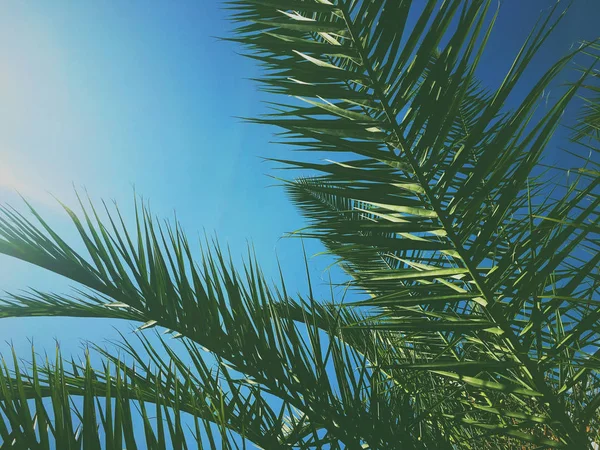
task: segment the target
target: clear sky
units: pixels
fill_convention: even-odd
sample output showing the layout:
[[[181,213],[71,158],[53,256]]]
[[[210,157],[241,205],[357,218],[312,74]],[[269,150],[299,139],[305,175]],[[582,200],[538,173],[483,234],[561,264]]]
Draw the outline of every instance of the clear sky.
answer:
[[[74,204],[73,186],[87,188],[93,199],[116,199],[124,211],[132,209],[133,187],[151,203],[154,214],[167,218],[174,211],[191,237],[204,229],[230,244],[233,255],[244,253],[247,239],[253,242],[266,274],[276,277],[276,251],[293,290],[305,290],[302,250],[298,241],[279,240],[283,234],[301,227],[303,222],[280,188],[267,188],[274,182],[263,175],[273,170],[259,158],[285,155],[290,149],[272,144],[272,129],[241,123],[235,116],[255,116],[266,108],[260,102],[267,99],[248,79],[259,74],[254,62],[237,55],[235,45],[218,41],[214,36],[226,36],[230,27],[219,1],[92,1],[3,0],[0,4],[0,202],[21,205],[13,190],[17,189],[50,217],[50,222],[69,236],[74,233],[47,190],[67,203]],[[499,19],[479,74],[487,85],[500,81],[541,10],[555,3],[548,0],[503,0]],[[77,339],[84,337],[96,341],[117,336],[110,321],[66,319],[5,319],[0,328],[0,340],[12,339],[20,351],[28,348],[27,338],[34,337],[38,347],[51,349],[53,336],[62,341],[67,352],[77,348]],[[600,0],[574,0],[572,9],[539,56],[523,87],[579,39],[597,38]],[[64,292],[65,282],[25,264],[0,257],[0,288],[12,291],[29,286]],[[318,280],[329,261],[315,257],[311,260],[312,276]],[[306,249],[311,255],[320,249],[314,242]]]

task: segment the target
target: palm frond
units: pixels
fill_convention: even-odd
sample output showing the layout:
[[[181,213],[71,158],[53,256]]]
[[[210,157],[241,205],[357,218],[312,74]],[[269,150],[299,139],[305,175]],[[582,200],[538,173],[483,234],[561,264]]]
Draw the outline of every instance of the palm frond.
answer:
[[[358,314],[316,301],[312,296],[294,301],[287,295],[284,283],[278,289],[269,286],[251,254],[240,275],[217,244],[202,254],[200,263],[195,262],[188,242],[178,224],[161,226],[155,222],[146,208],[136,208],[136,236],[129,233],[118,211],[106,211],[107,219],[103,222],[91,206],[79,216],[66,208],[89,255],[85,256],[74,251],[31,209],[41,224],[40,229],[14,210],[5,210],[0,225],[0,252],[16,257],[65,276],[82,286],[69,296],[36,292],[7,296],[0,304],[1,317],[55,315],[120,318],[140,322],[139,330],[160,326],[182,340],[202,375],[198,380],[187,379],[184,364],[164,345],[169,357],[163,364],[175,366],[184,386],[209,383],[210,375],[200,357],[199,346],[207,349],[221,364],[220,376],[227,378],[226,366],[243,376],[243,385],[257,395],[235,400],[237,407],[223,416],[221,425],[226,427],[241,414],[254,414],[240,407],[260,408],[265,421],[279,419],[277,423],[258,422],[246,428],[244,436],[254,441],[261,435],[273,440],[264,448],[275,448],[297,438],[296,446],[318,441],[321,445],[368,445],[374,448],[443,441],[439,427],[417,428],[417,422],[432,420],[419,414],[428,405],[418,401],[418,393],[411,387],[418,377],[393,379],[386,371],[374,368],[373,361],[391,365],[391,356],[404,350],[390,346],[388,334],[348,326],[364,320]],[[258,402],[261,395],[271,397],[283,405],[279,412],[271,412]],[[303,419],[294,424],[280,422],[292,412]],[[236,393],[240,386],[227,380],[227,392]],[[151,370],[137,357],[138,372]],[[160,356],[154,353],[154,364],[160,364]],[[135,358],[132,346],[125,349]],[[289,436],[280,433],[287,428]],[[239,423],[234,431],[241,432]]]
[[[208,398],[214,393],[207,388],[205,397],[189,396],[188,386],[173,384],[173,378],[161,378],[149,372],[142,378],[135,367],[130,367],[117,358],[105,365],[103,370],[93,370],[87,351],[83,364],[72,362],[66,366],[57,347],[55,363],[40,363],[32,346],[31,369],[22,369],[13,349],[13,368],[4,361],[0,381],[2,396],[0,400],[1,419],[0,436],[4,448],[48,449],[53,448],[76,449],[111,449],[132,448],[165,449],[168,442],[171,448],[188,448],[190,433],[183,430],[181,423],[186,413],[195,418],[195,428],[211,431],[205,416],[210,413],[210,421],[214,422],[219,417],[204,404],[200,407],[200,401]],[[186,404],[179,404],[177,396],[188,394]],[[209,448],[222,448],[209,441]]]
[[[318,176],[289,184],[288,191],[313,224],[302,234],[320,237],[331,252],[339,256],[359,287],[367,291],[377,311],[367,328],[394,331],[417,342],[414,351],[422,356],[421,366],[454,380],[470,392],[493,397],[468,408],[463,422],[544,446],[590,446],[581,411],[588,399],[576,406],[565,400],[565,387],[579,384],[573,364],[581,364],[581,349],[597,348],[596,315],[598,244],[598,179],[583,174],[553,198],[539,163],[564,112],[593,72],[589,68],[542,112],[538,111],[543,92],[577,55],[593,52],[594,43],[587,43],[554,63],[511,112],[504,105],[535,55],[560,20],[556,5],[533,29],[499,87],[483,90],[474,76],[496,16],[489,14],[490,1],[428,3],[421,8],[409,1],[263,1],[239,0],[230,2],[233,20],[239,23],[235,37],[267,71],[259,81],[267,92],[289,96],[276,104],[274,113],[251,121],[282,127],[281,141],[304,150],[334,152],[341,157],[323,164],[280,160],[294,167],[316,171]],[[490,413],[490,407],[497,411],[498,392],[520,404],[532,396],[536,398],[527,413],[551,417],[545,432],[531,426],[531,420]],[[503,363],[470,378],[452,370],[435,370],[436,361],[446,355],[460,363],[481,361]],[[406,26],[411,11],[419,16],[413,28]],[[444,348],[430,343],[448,342]],[[560,300],[573,296],[574,302]]]
[[[58,348],[54,365],[48,362],[40,366],[34,351],[30,370],[20,369],[15,353],[12,371],[5,362],[2,377],[3,396],[0,404],[6,425],[3,429],[2,441],[11,448],[124,448],[182,448],[207,446],[211,448],[237,448],[245,440],[265,448],[287,448],[312,430],[287,402],[277,410],[270,406],[260,387],[232,377],[224,363],[212,370],[204,361],[199,348],[189,341],[184,344],[185,359],[161,338],[157,343],[143,335],[138,335],[145,353],[140,352],[125,338],[120,344],[118,357],[96,345],[94,350],[104,358],[103,370],[93,370],[88,350],[83,364],[72,361],[65,366]],[[123,355],[134,361],[132,365],[124,364]]]

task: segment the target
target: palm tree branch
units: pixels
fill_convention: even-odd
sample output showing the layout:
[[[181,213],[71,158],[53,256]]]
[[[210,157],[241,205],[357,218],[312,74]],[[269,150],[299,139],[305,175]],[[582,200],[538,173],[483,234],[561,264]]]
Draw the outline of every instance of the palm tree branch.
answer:
[[[330,165],[303,167],[326,171],[328,178],[322,180],[346,197],[367,205],[366,212],[378,218],[378,222],[389,222],[393,215],[404,217],[426,217],[446,232],[439,241],[395,244],[407,261],[422,272],[418,275],[429,283],[427,275],[445,277],[453,270],[463,270],[460,293],[475,293],[480,302],[462,312],[474,326],[484,318],[499,330],[499,338],[522,365],[518,379],[540,393],[566,428],[569,439],[581,439],[528,350],[530,344],[518,335],[524,328],[517,319],[507,320],[501,300],[484,275],[488,273],[477,266],[489,256],[490,242],[503,254],[506,238],[531,225],[529,220],[513,221],[511,216],[528,204],[530,173],[535,168],[563,112],[590,71],[564,93],[541,119],[529,127],[540,94],[573,57],[589,48],[579,49],[559,60],[544,75],[514,113],[501,113],[502,105],[539,48],[559,22],[550,22],[555,8],[530,35],[501,86],[490,94],[490,101],[475,109],[470,130],[460,138],[461,148],[452,151],[448,143],[449,133],[462,118],[463,103],[491,29],[482,32],[489,2],[474,2],[463,7],[455,34],[450,33],[446,49],[436,50],[459,8],[459,2],[446,2],[435,15],[431,1],[403,50],[400,44],[401,30],[388,26],[386,14],[401,21],[407,11],[392,2],[337,2],[327,11],[290,15],[287,2],[277,2],[278,8],[254,8],[252,2],[234,1],[235,19],[243,23],[234,39],[248,45],[255,57],[273,71],[262,80],[269,91],[319,99],[323,102],[308,100],[309,108],[281,105],[278,113],[256,122],[276,125],[288,130],[281,135],[292,145],[301,145],[309,150],[349,151],[399,168],[396,183],[412,190],[412,196],[399,197],[381,183],[377,183],[364,169],[352,175]],[[331,248],[345,258],[361,243],[383,250],[390,242],[349,233],[346,239],[337,228],[328,241],[348,244]],[[412,277],[398,271],[385,275],[376,270],[354,273],[358,284],[368,289],[382,287],[384,280],[401,284]],[[343,57],[332,57],[309,50],[295,50],[296,43],[338,46]],[[530,295],[521,277],[497,271],[503,282],[519,283],[518,298]],[[558,267],[571,250],[567,247],[549,265]],[[438,315],[439,326],[452,326],[450,315]],[[426,245],[447,257],[435,259],[424,250]],[[490,209],[491,219],[482,224],[478,216]],[[478,142],[485,142],[477,156],[471,151]],[[415,58],[405,70],[400,69],[414,51]],[[410,326],[429,326],[421,317]],[[536,259],[532,269],[545,265],[542,258]],[[405,106],[409,109],[399,123],[398,114]],[[577,218],[578,224],[590,214],[589,210]],[[543,253],[559,242],[551,239]],[[329,121],[322,111],[317,115],[316,108],[329,112]],[[425,24],[433,17],[433,23],[427,32]],[[503,271],[514,271],[517,267],[509,265]],[[428,263],[412,259],[416,258],[430,258]],[[389,54],[390,48],[405,57]],[[501,149],[500,163],[493,163]],[[466,163],[474,165],[473,171],[464,167]],[[464,181],[454,176],[465,173]],[[419,34],[424,36],[418,47]],[[398,221],[392,221],[389,232]],[[459,145],[453,138],[450,145]]]

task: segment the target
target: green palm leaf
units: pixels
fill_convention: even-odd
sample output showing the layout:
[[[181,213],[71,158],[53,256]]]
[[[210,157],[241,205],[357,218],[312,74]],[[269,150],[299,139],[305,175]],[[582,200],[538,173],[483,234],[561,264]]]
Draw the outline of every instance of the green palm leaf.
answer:
[[[284,284],[278,289],[269,287],[252,255],[240,275],[215,243],[211,252],[204,252],[200,263],[194,262],[189,244],[178,225],[158,225],[146,208],[136,208],[136,236],[129,233],[118,211],[108,212],[104,223],[92,206],[80,216],[66,208],[90,256],[86,257],[76,252],[51,230],[32,208],[32,213],[41,223],[40,229],[12,210],[5,210],[0,227],[0,246],[3,252],[61,274],[82,286],[69,296],[36,292],[8,296],[0,302],[0,316],[66,316],[118,318],[138,322],[142,345],[151,357],[153,370],[125,338],[123,350],[135,363],[135,370],[128,366],[129,382],[178,383],[185,392],[161,400],[161,405],[177,414],[179,410],[237,433],[263,448],[275,448],[293,445],[308,446],[317,441],[322,445],[368,445],[374,448],[443,441],[437,428],[405,432],[426,418],[419,418],[419,409],[427,407],[427,403],[414,403],[418,397],[409,386],[416,379],[399,381],[384,371],[373,369],[373,361],[391,362],[390,356],[403,350],[392,346],[386,334],[348,327],[362,320],[359,315],[317,302],[311,297],[294,301],[287,295]],[[188,356],[187,363],[163,341],[158,344],[163,353],[155,351],[142,330],[159,326],[182,340]],[[201,399],[208,392],[213,392],[213,404],[220,395],[229,404],[225,412],[192,409],[189,398]],[[59,374],[75,391],[64,394],[66,403],[71,395],[81,395],[85,376],[75,373],[65,375],[59,364]],[[218,378],[204,361],[200,348],[206,349],[218,360]],[[124,362],[104,352],[104,357],[118,369]],[[94,431],[99,427],[95,416],[89,416],[90,426]],[[151,401],[151,395],[141,398],[130,393],[132,401]],[[6,374],[7,384],[18,382],[19,377]],[[104,389],[115,377],[104,375]],[[266,402],[265,398],[272,398],[278,409]],[[195,368],[196,376],[189,373],[188,364]],[[174,439],[183,439],[176,427]],[[53,435],[58,444],[63,436]],[[221,377],[226,385],[220,390]],[[104,426],[104,433],[114,433]],[[4,395],[0,402],[11,399]],[[53,395],[50,388],[44,395]],[[148,427],[157,427],[152,420]]]
[[[300,235],[320,238],[353,277],[356,286],[367,291],[377,309],[367,327],[393,331],[416,341],[425,366],[446,353],[463,362],[469,353],[488,360],[507,361],[506,369],[487,370],[467,383],[462,375],[458,379],[467,390],[495,395],[493,386],[505,386],[514,402],[523,402],[518,397],[533,392],[541,399],[533,405],[552,418],[552,445],[589,446],[581,411],[589,400],[566,401],[560,386],[578,386],[577,370],[562,361],[574,361],[583,349],[597,348],[597,306],[589,304],[599,291],[595,269],[598,264],[598,177],[584,171],[557,197],[548,186],[548,174],[539,173],[540,160],[566,108],[594,74],[588,69],[541,114],[536,114],[543,92],[576,56],[593,54],[594,44],[586,44],[556,62],[511,112],[503,105],[542,44],[556,26],[555,7],[531,33],[499,87],[483,90],[474,75],[495,18],[489,16],[490,1],[429,3],[420,10],[409,1],[367,1],[302,2],[329,6],[297,11],[286,0],[263,3],[241,0],[231,2],[234,20],[240,22],[236,38],[268,71],[259,81],[267,92],[288,95],[288,100],[277,103],[274,114],[252,121],[281,127],[283,142],[308,151],[336,152],[341,156],[324,164],[280,160],[292,167],[317,171],[316,176],[286,183],[290,195],[312,222]],[[534,429],[532,434],[515,431],[512,436],[550,446]],[[572,296],[580,302],[547,301],[548,295]],[[413,8],[419,16],[413,29],[404,29]],[[507,428],[500,422],[485,427]],[[468,412],[481,417],[481,409]]]

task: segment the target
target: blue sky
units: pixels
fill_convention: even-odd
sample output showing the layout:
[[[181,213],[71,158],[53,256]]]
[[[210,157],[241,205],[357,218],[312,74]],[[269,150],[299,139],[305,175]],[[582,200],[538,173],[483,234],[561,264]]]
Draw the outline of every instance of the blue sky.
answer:
[[[73,231],[48,192],[73,205],[73,186],[86,187],[93,199],[115,199],[125,211],[132,206],[133,188],[151,202],[154,214],[169,218],[174,210],[190,236],[204,229],[230,244],[233,255],[243,254],[248,240],[253,242],[266,274],[275,277],[277,252],[293,292],[306,288],[300,242],[279,239],[284,233],[302,227],[302,220],[280,189],[267,187],[274,182],[263,175],[273,170],[259,158],[285,155],[287,148],[271,144],[273,130],[241,123],[235,116],[254,116],[266,110],[261,101],[267,99],[248,79],[259,74],[254,62],[238,56],[234,45],[216,40],[215,36],[226,36],[230,26],[217,1],[114,1],[63,2],[3,0],[0,7],[0,203],[21,204],[13,192],[16,188],[44,212],[58,229],[71,236]],[[499,83],[540,11],[555,3],[547,0],[505,0],[479,75],[486,84]],[[0,340],[12,339],[20,351],[28,348],[27,338],[34,337],[39,347],[51,349],[53,336],[60,340],[67,352],[77,348],[80,336],[96,341],[116,337],[112,322],[104,320],[49,319],[5,319],[0,330]],[[577,40],[597,38],[597,19],[600,15],[600,3],[596,0],[574,0],[573,8],[546,45],[522,83],[523,88]],[[55,276],[4,257],[0,259],[0,288],[12,291],[29,286],[64,292],[66,284]],[[324,258],[311,258],[311,275],[318,279],[329,262]],[[313,242],[306,249],[311,255],[321,248]]]

